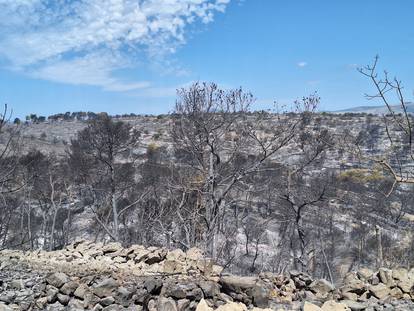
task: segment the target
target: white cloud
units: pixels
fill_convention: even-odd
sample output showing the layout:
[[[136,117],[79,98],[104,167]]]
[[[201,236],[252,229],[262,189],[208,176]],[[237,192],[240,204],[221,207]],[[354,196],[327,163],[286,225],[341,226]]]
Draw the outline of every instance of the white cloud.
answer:
[[[299,62],[297,64],[298,67],[302,68],[307,66],[308,65],[307,62],[303,61]]]
[[[114,77],[115,70],[134,67],[139,63],[174,53],[177,47],[185,43],[186,28],[197,21],[204,23],[212,23],[215,12],[223,12],[230,0],[59,0],[54,1],[44,0],[0,0],[0,55],[8,60],[11,68],[38,78],[65,83],[95,85],[111,91],[127,91],[148,87],[150,83],[138,81],[126,82]]]

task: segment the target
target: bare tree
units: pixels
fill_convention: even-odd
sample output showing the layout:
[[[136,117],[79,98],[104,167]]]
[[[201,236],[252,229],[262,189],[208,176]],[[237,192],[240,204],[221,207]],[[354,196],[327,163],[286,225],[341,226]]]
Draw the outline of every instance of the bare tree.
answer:
[[[254,100],[252,95],[240,89],[224,91],[215,84],[201,83],[196,83],[187,89],[179,90],[175,110],[171,134],[174,140],[176,151],[180,153],[180,166],[188,170],[187,179],[181,186],[181,191],[185,197],[191,194],[196,196],[196,206],[205,227],[204,240],[212,256],[216,258],[217,238],[222,228],[224,216],[233,203],[232,192],[245,188],[248,177],[255,173],[259,172],[264,163],[271,158],[277,158],[278,154],[289,146],[299,133],[301,125],[304,121],[303,114],[291,114],[285,113],[273,114],[264,112],[258,113],[250,113],[249,109]],[[296,112],[313,111],[319,100],[316,96],[312,99],[298,103]]]
[[[134,164],[136,158],[133,153],[134,149],[138,146],[140,134],[127,123],[120,121],[113,121],[107,114],[102,114],[90,122],[86,128],[78,133],[77,138],[72,141],[69,153],[71,166],[75,173],[75,181],[83,185],[82,192],[87,194],[89,198],[88,205],[93,212],[100,227],[115,241],[120,241],[120,217],[130,208],[138,204],[139,199],[120,208],[120,201],[125,197],[135,184],[135,171]]]
[[[414,175],[411,166],[406,164],[414,162],[413,135],[413,119],[406,105],[410,102],[405,98],[404,89],[401,81],[396,77],[390,78],[389,73],[385,70],[381,76],[378,71],[378,65],[379,57],[376,56],[373,64],[358,69],[360,73],[370,80],[375,90],[373,94],[366,94],[367,100],[379,100],[384,104],[387,109],[388,113],[382,116],[389,144],[388,149],[379,156],[375,157],[367,155],[364,151],[359,148],[355,151],[360,158],[372,163],[376,164],[383,168],[384,172],[389,175],[394,181],[392,185],[385,194],[389,196],[398,184],[414,184]]]

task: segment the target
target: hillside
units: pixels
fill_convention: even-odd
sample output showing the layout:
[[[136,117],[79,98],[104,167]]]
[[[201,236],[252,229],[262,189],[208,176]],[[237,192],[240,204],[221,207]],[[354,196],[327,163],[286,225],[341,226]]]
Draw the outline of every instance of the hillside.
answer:
[[[0,251],[0,276],[2,280],[0,287],[0,309],[5,310],[100,310],[201,311],[245,311],[296,310],[311,311],[390,310],[409,311],[414,307],[411,299],[414,298],[411,288],[414,284],[414,270],[381,268],[377,272],[366,269],[348,273],[344,282],[336,287],[324,279],[314,279],[307,274],[292,270],[283,274],[263,272],[258,275],[247,277],[238,276],[222,273],[223,268],[214,264],[210,259],[203,257],[201,250],[191,249],[186,252],[159,248],[146,248],[137,244],[125,249],[118,243],[98,244],[87,241],[78,241],[62,250],[53,252],[23,252],[7,250]]]
[[[226,225],[218,235],[216,261],[225,267],[225,271],[237,274],[249,274],[264,270],[279,273],[295,267],[294,253],[302,247],[309,249],[308,273],[325,278],[334,283],[340,282],[347,272],[363,266],[374,268],[378,265],[378,238],[381,234],[383,264],[391,268],[412,265],[414,214],[410,186],[399,187],[392,196],[386,197],[380,192],[388,187],[386,177],[369,173],[370,164],[334,145],[326,145],[316,160],[312,160],[290,189],[286,187],[287,168],[296,166],[312,156],[312,135],[326,135],[337,144],[344,136],[357,138],[366,153],[374,157],[386,153],[389,148],[389,140],[380,116],[362,114],[335,114],[322,113],[313,115],[300,131],[310,136],[303,140],[300,136],[269,158],[261,171],[257,171],[231,191],[221,218]],[[196,237],[200,238],[204,221],[194,217],[203,211],[191,210],[198,207],[197,198],[191,187],[204,189],[198,178],[203,177],[185,171],[187,163],[171,134],[174,123],[173,116],[143,117],[113,119],[129,125],[140,133],[139,143],[118,159],[119,163],[134,161],[134,182],[120,204],[129,210],[120,218],[120,229],[125,246],[138,243],[151,246],[188,249],[190,245],[205,247]],[[76,185],[79,174],[71,171],[49,175],[47,168],[34,174],[31,187],[19,193],[15,208],[23,213],[14,213],[11,205],[4,217],[10,217],[7,238],[2,246],[15,245],[24,249],[49,249],[51,231],[55,234],[55,248],[60,248],[80,238],[108,242],[107,229],[101,223],[100,209],[105,203],[106,197],[91,197],[87,191],[89,185]],[[22,156],[35,149],[47,154],[57,154],[64,164],[71,149],[71,140],[77,138],[77,132],[87,128],[87,121],[53,121],[21,125],[22,137]],[[270,115],[260,126],[259,137],[271,137],[274,124],[280,124],[280,116]],[[48,197],[50,177],[63,184],[54,200],[62,202],[56,208]],[[230,147],[237,142],[237,131],[223,135],[223,160]],[[242,152],[247,159],[252,158],[260,150],[252,145],[246,145]],[[248,114],[244,122],[256,119],[256,114]],[[292,113],[282,124],[298,117]],[[179,170],[184,170],[185,174],[176,179]],[[300,238],[306,239],[306,245],[300,246]],[[298,154],[298,149],[307,152],[305,156]],[[128,208],[136,199],[139,203]],[[53,157],[51,166],[58,163]],[[29,158],[29,165],[37,158]],[[290,195],[295,200],[292,205]],[[107,224],[112,228],[108,217]]]

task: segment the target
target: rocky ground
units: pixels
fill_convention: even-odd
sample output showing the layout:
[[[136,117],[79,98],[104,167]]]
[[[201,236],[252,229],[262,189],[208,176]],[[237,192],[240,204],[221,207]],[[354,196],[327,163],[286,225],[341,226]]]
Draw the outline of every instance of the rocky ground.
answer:
[[[391,270],[382,268],[375,272],[368,269],[363,269],[347,274],[342,285],[336,287],[324,279],[314,280],[307,274],[294,271],[281,275],[262,273],[256,276],[239,276],[224,274],[222,268],[203,256],[199,249],[191,249],[186,252],[179,250],[170,251],[159,248],[146,248],[136,245],[125,249],[115,242],[105,245],[83,241],[79,241],[62,250],[51,252],[38,251],[28,252],[6,250],[0,251],[0,310],[124,310],[179,311],[189,310],[204,311],[219,310],[223,311],[240,310],[287,310],[322,311],[363,310],[369,311],[382,310],[414,310],[414,270],[400,269]]]

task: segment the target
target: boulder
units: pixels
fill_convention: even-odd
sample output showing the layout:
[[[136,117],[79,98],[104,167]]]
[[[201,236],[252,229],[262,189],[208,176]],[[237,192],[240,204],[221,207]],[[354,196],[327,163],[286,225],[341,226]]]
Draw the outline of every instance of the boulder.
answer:
[[[74,293],[73,293],[75,297],[82,299],[84,299],[86,292],[90,290],[89,289],[87,285],[83,284],[79,285],[81,286],[78,286]]]
[[[101,305],[105,307],[111,305],[115,303],[115,299],[111,296],[106,297],[102,298],[99,302]]]
[[[365,310],[368,306],[368,304],[366,303],[359,302],[351,300],[342,300],[341,303],[346,305],[350,310],[355,311]]]
[[[321,311],[322,309],[318,306],[309,302],[304,302],[302,309],[304,311]]]
[[[196,308],[196,311],[212,311],[214,310],[210,307],[208,305],[204,299],[201,299]]]
[[[324,311],[351,311],[351,310],[346,304],[334,301],[335,300],[329,300],[331,301],[327,301],[322,305],[321,310]]]
[[[360,279],[364,281],[368,281],[372,277],[374,273],[371,269],[366,268],[362,268],[358,270],[357,274],[359,278]]]
[[[162,261],[166,258],[167,252],[165,249],[155,249],[155,250],[147,254],[145,260],[143,261],[149,265],[150,265],[161,262]]]
[[[112,278],[108,278],[106,279],[105,279],[95,285],[94,285],[92,290],[95,295],[101,298],[112,295],[112,293],[118,286],[117,282],[113,279]]]
[[[48,284],[58,288],[62,287],[64,284],[70,281],[69,277],[65,274],[61,272],[57,272],[55,273],[49,274],[46,279],[46,280]]]
[[[393,274],[392,270],[385,268],[380,268],[378,271],[378,273],[380,281],[390,287],[394,285],[395,282],[394,282],[392,274]]]
[[[72,295],[76,290],[79,286],[79,283],[75,281],[70,281],[66,283],[65,283],[60,289],[61,292],[66,295]]]
[[[14,310],[7,305],[3,303],[0,303],[0,311],[12,311]]]
[[[144,286],[147,291],[151,294],[154,295],[159,294],[163,285],[161,280],[160,279],[150,278],[144,282]]]
[[[309,286],[309,289],[315,293],[317,295],[324,297],[331,292],[335,290],[335,287],[328,281],[324,279],[314,280]]]
[[[184,262],[186,258],[186,254],[180,249],[175,249],[177,250],[168,251],[167,255],[166,256],[166,260],[179,261]]]
[[[262,283],[259,283],[255,284],[251,292],[251,294],[254,306],[263,308],[267,307],[269,303],[269,299],[270,295],[269,290],[264,286],[266,285]]]
[[[220,292],[220,287],[218,283],[212,281],[208,281],[202,280],[198,283],[199,286],[202,290],[205,298],[212,298],[217,296]]]
[[[58,295],[57,293],[57,299],[61,304],[66,306],[69,302],[70,301],[70,297],[68,295],[64,295],[59,293]]]
[[[108,243],[107,245],[103,246],[101,250],[102,250],[103,254],[107,255],[106,254],[118,252],[122,250],[122,247],[120,243],[116,242],[111,242],[113,243]]]
[[[197,261],[204,258],[203,253],[200,249],[196,248],[190,248],[186,253],[186,258],[190,260]]]
[[[369,291],[377,298],[379,299],[383,299],[389,295],[390,294],[390,290],[385,284],[381,283],[377,285],[373,285],[369,287]]]
[[[215,310],[218,311],[246,311],[248,310],[246,306],[244,304],[240,303],[231,302],[224,305],[220,306]]]
[[[404,268],[397,268],[392,270],[392,277],[396,280],[400,281],[408,279],[408,270]]]
[[[222,285],[224,292],[233,292],[240,293],[248,290],[253,288],[258,280],[258,278],[254,277],[229,276],[222,276],[220,279],[220,284]]]
[[[169,311],[178,311],[177,308],[176,302],[172,299],[170,298],[160,297],[158,300],[157,304],[158,310]]]

